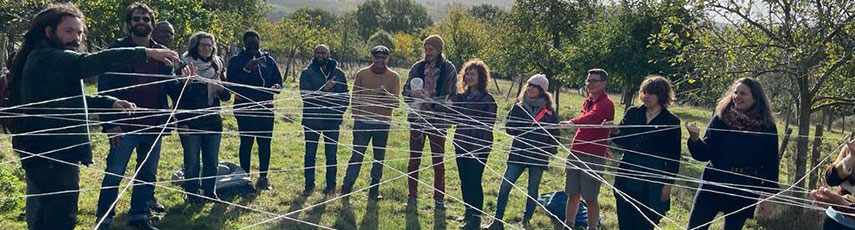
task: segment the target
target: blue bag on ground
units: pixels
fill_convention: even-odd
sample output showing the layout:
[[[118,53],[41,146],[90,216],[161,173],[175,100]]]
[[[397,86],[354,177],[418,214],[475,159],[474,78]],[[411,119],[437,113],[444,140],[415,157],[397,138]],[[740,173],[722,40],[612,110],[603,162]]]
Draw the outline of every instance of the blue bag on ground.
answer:
[[[561,191],[543,195],[537,200],[546,207],[547,211],[554,215],[562,222],[564,222],[566,214],[565,209],[567,204],[567,200],[568,196],[566,192]],[[575,221],[575,227],[588,227],[587,216],[587,209],[585,201],[580,201],[578,210]],[[602,225],[599,222],[598,225]]]

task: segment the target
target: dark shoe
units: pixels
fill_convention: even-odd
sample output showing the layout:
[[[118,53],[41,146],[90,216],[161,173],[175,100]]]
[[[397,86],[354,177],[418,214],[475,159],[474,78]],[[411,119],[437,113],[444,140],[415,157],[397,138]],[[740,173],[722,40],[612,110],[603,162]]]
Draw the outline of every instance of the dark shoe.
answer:
[[[186,194],[184,198],[185,202],[189,204],[203,204],[205,203],[205,199],[201,197],[197,194]]]
[[[418,205],[418,199],[415,197],[408,197],[406,202],[406,206],[409,207],[417,207]]]
[[[352,185],[344,184],[342,186],[340,194],[342,195],[346,195],[352,192]]]
[[[301,194],[302,196],[306,197],[310,196],[313,192],[314,188],[312,187],[308,187],[306,188],[305,188]]]
[[[503,223],[499,221],[494,219],[492,223],[482,228],[484,230],[504,230],[504,228]]]
[[[324,195],[331,195],[335,192],[335,188],[333,187],[328,187],[324,189],[323,192]]]
[[[464,225],[461,225],[460,228],[464,230],[479,230],[480,221],[468,220],[466,220]]]
[[[143,220],[135,220],[129,221],[128,226],[129,226],[133,229],[140,230],[159,230],[159,229],[151,225],[151,224],[150,220],[146,219],[141,219]]]
[[[205,198],[201,198],[205,200],[205,202],[213,202],[219,200],[220,200],[216,192],[205,192],[204,194]],[[206,198],[208,199],[205,199]]]
[[[435,207],[433,207],[437,210],[444,210],[446,208],[445,205],[445,201],[443,200],[435,200]]]
[[[266,177],[260,177],[256,183],[256,189],[261,190],[273,190],[273,188]]]
[[[524,229],[528,230],[532,229],[531,227],[530,218],[524,218],[521,223],[523,228]]]
[[[151,204],[150,208],[152,212],[161,213],[165,213],[166,211],[165,207],[161,204],[158,202],[156,198],[152,197]]]
[[[383,197],[380,195],[378,190],[377,187],[372,187],[374,188],[369,189],[368,196],[369,200],[375,200],[373,201],[381,200]]]

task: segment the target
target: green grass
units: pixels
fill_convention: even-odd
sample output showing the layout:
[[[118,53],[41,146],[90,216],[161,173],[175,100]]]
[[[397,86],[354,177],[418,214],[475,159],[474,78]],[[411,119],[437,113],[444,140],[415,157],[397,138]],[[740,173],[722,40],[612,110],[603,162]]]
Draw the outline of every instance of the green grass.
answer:
[[[453,147],[448,140],[446,148],[446,197],[448,209],[441,213],[428,207],[432,200],[432,189],[425,186],[419,186],[420,207],[416,210],[406,210],[406,179],[401,178],[382,185],[380,191],[385,198],[377,203],[368,203],[365,192],[352,196],[350,207],[344,207],[341,201],[336,201],[295,214],[290,217],[338,229],[457,229],[458,224],[452,220],[463,213],[463,204],[451,201],[450,197],[461,197],[456,165],[453,160]],[[303,132],[299,122],[289,122],[291,117],[299,121],[300,103],[295,82],[287,82],[286,89],[278,98],[289,98],[294,100],[280,100],[277,105],[277,115],[272,152],[271,170],[283,170],[270,176],[276,190],[263,192],[255,199],[235,198],[227,201],[272,213],[282,214],[312,206],[330,198],[317,193],[307,198],[299,197],[303,187],[302,161],[303,157]],[[158,187],[156,196],[168,208],[168,214],[156,225],[164,229],[235,229],[269,219],[269,215],[224,204],[186,205],[183,201],[181,193]],[[94,217],[98,194],[97,188],[101,182],[108,145],[105,135],[98,133],[93,135],[95,164],[81,169],[81,186],[84,190],[80,196],[79,229],[91,229],[95,223]],[[0,226],[6,229],[25,229],[25,224],[20,215],[23,210],[23,199],[15,198],[23,195],[24,185],[19,163],[0,164],[0,178],[7,178],[0,184],[13,190],[5,201],[12,206],[0,212]],[[503,122],[496,126],[496,138],[483,181],[485,192],[485,210],[492,215],[495,211],[497,192],[511,140],[501,130]],[[391,149],[387,151],[387,165],[395,169],[384,168],[384,180],[400,176],[396,171],[405,171],[408,145],[406,115],[402,108],[394,112],[394,123],[388,145]],[[182,169],[182,151],[176,134],[164,138],[158,175],[161,180],[169,180],[173,172]],[[694,190],[675,188],[672,195],[672,207],[667,217],[677,221],[678,226],[664,221],[663,229],[681,229],[686,225],[693,200]],[[238,162],[237,150],[239,142],[235,133],[237,129],[235,119],[228,114],[225,119],[220,161]],[[563,164],[554,158],[549,170],[545,172],[540,188],[541,194],[562,190],[564,185]],[[602,186],[600,198],[606,229],[617,229],[614,195],[609,187]],[[505,221],[516,224],[521,221],[525,199],[523,191],[512,190]],[[680,118],[705,124],[711,113],[709,109],[676,106],[672,109]],[[561,95],[561,116],[566,118],[576,114],[584,98],[575,93],[565,92]],[[114,229],[125,229],[130,195],[125,194],[118,203]],[[313,229],[309,225],[287,220],[280,220],[251,229]],[[511,82],[500,82],[501,92],[493,92],[499,104],[499,116],[503,119],[513,100],[504,98]],[[542,209],[538,208],[532,223],[535,229],[551,229],[553,225]],[[18,158],[11,152],[8,137],[0,140],[0,159],[5,161]],[[681,174],[699,177],[703,164],[681,165]],[[368,186],[368,172],[370,165],[364,164],[355,189]],[[339,164],[347,163],[351,154],[351,148],[341,145],[337,154]],[[432,168],[421,172],[420,179],[431,185],[433,176]],[[341,134],[340,142],[349,145],[352,140],[351,131],[346,131]],[[322,187],[324,169],[318,169],[316,184]],[[347,114],[342,129],[351,130],[352,122]],[[761,229],[754,220],[750,220],[746,229]],[[623,116],[623,106],[617,105],[616,120]],[[789,170],[792,164],[790,159],[785,159],[781,166]],[[339,185],[345,170],[340,166],[338,171]],[[527,173],[516,184],[527,185]],[[430,160],[424,157],[421,167],[427,167]],[[317,164],[324,162],[323,154],[318,154]],[[180,190],[179,185],[163,184],[170,188]],[[782,169],[782,180],[787,181],[786,169]],[[253,168],[257,173],[257,158],[253,158]],[[560,151],[559,157],[567,157],[567,151]],[[718,229],[722,225],[718,221],[712,229]],[[618,96],[612,94],[613,101],[619,102]],[[402,76],[406,76],[406,70],[399,70]],[[606,180],[613,181],[613,177],[607,175]],[[688,157],[688,152],[684,149],[684,157]],[[689,136],[684,132],[684,141]],[[126,175],[133,174],[130,168]]]

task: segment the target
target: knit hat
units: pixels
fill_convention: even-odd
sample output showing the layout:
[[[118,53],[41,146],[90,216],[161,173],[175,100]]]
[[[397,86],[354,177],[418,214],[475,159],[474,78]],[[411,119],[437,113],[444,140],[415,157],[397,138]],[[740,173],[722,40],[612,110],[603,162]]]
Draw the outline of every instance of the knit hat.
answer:
[[[424,45],[429,45],[433,47],[439,51],[441,54],[443,50],[444,43],[443,39],[438,35],[429,35],[424,41]]]
[[[533,85],[535,85],[541,87],[544,91],[549,89],[548,88],[549,82],[545,75],[541,74],[535,74],[528,79],[527,83]]]

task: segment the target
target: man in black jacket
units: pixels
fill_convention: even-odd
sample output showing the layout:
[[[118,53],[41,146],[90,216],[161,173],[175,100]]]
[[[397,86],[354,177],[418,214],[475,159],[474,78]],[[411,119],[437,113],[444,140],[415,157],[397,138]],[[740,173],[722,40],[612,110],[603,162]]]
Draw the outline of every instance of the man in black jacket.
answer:
[[[302,70],[300,80],[300,87],[303,104],[302,124],[305,130],[305,145],[306,149],[304,161],[305,170],[305,186],[304,195],[309,195],[314,188],[315,170],[314,170],[316,154],[320,135],[324,135],[324,151],[326,158],[326,186],[323,194],[330,194],[335,191],[336,171],[336,158],[339,130],[343,115],[349,104],[348,84],[343,71],[337,67],[337,62],[330,58],[330,49],[322,44],[315,47],[314,52],[314,58],[308,67]]]

